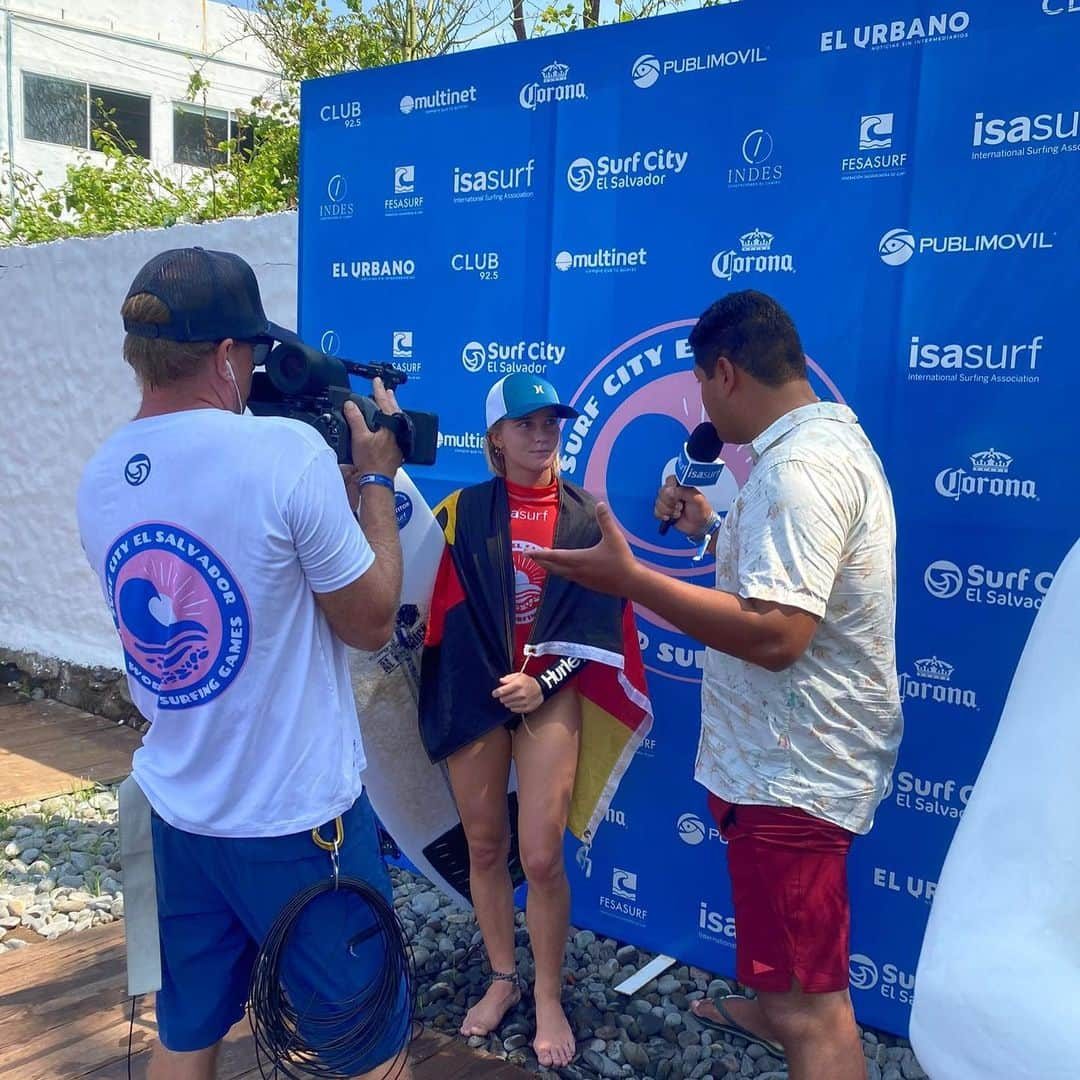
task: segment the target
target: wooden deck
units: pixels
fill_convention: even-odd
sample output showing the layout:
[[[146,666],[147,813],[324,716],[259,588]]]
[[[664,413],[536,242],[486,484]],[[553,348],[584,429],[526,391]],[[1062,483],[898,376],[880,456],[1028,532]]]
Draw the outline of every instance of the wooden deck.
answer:
[[[21,804],[86,788],[92,782],[105,783],[125,778],[130,770],[132,754],[139,744],[140,736],[130,728],[49,700],[0,706],[0,806]]]
[[[0,1075],[6,1080],[126,1080],[131,1000],[125,996],[123,924],[113,924],[0,956]],[[477,1055],[459,1041],[428,1030],[413,1045],[411,1056],[416,1080],[527,1080],[529,1073],[498,1058]],[[236,1025],[228,1036],[219,1062],[218,1080],[250,1080],[259,1076],[250,1029],[245,1021]],[[150,1047],[156,1034],[152,996],[139,999],[133,1033],[131,1075],[139,1080],[146,1076]]]

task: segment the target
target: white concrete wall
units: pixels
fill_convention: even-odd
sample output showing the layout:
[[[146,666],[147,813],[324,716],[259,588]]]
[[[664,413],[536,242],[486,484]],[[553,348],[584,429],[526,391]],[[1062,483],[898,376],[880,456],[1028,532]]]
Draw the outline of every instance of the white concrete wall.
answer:
[[[82,554],[74,514],[75,497],[82,468],[106,436],[136,413],[139,398],[133,374],[122,358],[121,303],[138,269],[159,250],[193,245],[235,251],[248,260],[256,271],[268,317],[289,327],[296,326],[297,234],[296,214],[286,214],[120,234],[88,240],[76,239],[32,247],[0,249],[0,381],[3,409],[0,421],[0,646],[90,665],[123,666],[119,644],[98,585]]]
[[[249,107],[252,97],[278,89],[278,81],[263,50],[253,39],[244,39],[234,7],[205,0],[0,0],[0,149],[13,153],[16,164],[32,172],[42,170],[47,187],[62,184],[66,165],[77,160],[77,153],[69,148],[24,138],[23,72],[61,77],[151,97],[151,162],[176,177],[192,169],[173,165],[173,105],[187,100],[188,80],[197,69],[210,81],[206,106],[229,111]],[[9,73],[6,57],[9,32],[12,60]],[[93,151],[90,158],[101,163],[103,157]]]

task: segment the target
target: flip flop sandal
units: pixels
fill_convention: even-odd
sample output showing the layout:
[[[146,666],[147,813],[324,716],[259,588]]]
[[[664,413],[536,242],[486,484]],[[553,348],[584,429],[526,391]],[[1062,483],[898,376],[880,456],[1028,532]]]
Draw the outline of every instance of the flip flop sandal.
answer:
[[[749,1042],[760,1046],[772,1055],[783,1060],[786,1056],[781,1045],[763,1037],[757,1035],[741,1025],[733,1018],[724,1005],[724,1001],[733,999],[748,1000],[740,995],[727,995],[727,996],[711,1000],[711,1004],[724,1019],[726,1023],[719,1023],[690,1009],[691,1013],[697,1021],[706,1027],[721,1034],[736,1036]]]

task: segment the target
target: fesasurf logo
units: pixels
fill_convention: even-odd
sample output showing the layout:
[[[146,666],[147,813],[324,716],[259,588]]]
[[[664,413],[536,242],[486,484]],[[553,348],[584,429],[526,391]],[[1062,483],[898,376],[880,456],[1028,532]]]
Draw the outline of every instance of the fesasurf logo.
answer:
[[[895,114],[890,111],[861,115],[858,131],[858,153],[841,159],[841,175],[844,180],[857,180],[900,177],[906,173],[907,153],[895,149]]]
[[[401,113],[408,115],[418,112],[444,112],[455,111],[467,108],[477,102],[477,89],[473,85],[461,88],[445,88],[418,95],[405,95],[400,99],[399,106]]]
[[[689,152],[659,148],[646,151],[639,150],[624,156],[601,155],[594,160],[586,157],[578,157],[571,162],[566,171],[567,184],[571,191],[581,193],[589,190],[606,191],[661,186],[665,184],[669,176],[681,174],[689,159]]]
[[[917,382],[1002,383],[1034,384],[1039,382],[1038,365],[1039,355],[1044,346],[1044,335],[1037,335],[1029,342],[942,342],[924,339],[921,335],[912,335],[907,354],[908,380]]]
[[[463,203],[532,198],[534,194],[535,159],[529,159],[526,163],[476,169],[462,166],[454,166],[452,177],[453,202]]]
[[[393,180],[393,196],[384,199],[384,210],[387,217],[404,216],[417,216],[423,212],[424,202],[424,195],[416,191],[416,170],[414,165],[402,165],[394,167]]]
[[[914,1002],[915,982],[915,975],[904,971],[892,963],[879,964],[865,953],[851,953],[849,960],[849,978],[852,989],[867,992],[875,991],[885,998],[904,1004],[910,1005]]]
[[[793,257],[790,253],[778,253],[773,251],[774,235],[758,228],[739,237],[741,252],[730,249],[717,253],[712,260],[712,274],[721,280],[730,281],[737,275],[762,273],[795,272]]]
[[[655,85],[661,78],[706,72],[719,69],[767,62],[768,58],[761,46],[671,58],[662,58],[650,53],[641,54],[631,63],[630,78],[639,89],[647,89]]]
[[[966,37],[970,26],[970,16],[968,12],[961,10],[948,13],[935,14],[924,18],[903,19],[825,31],[820,35],[820,52],[847,50],[850,46],[861,49],[895,48],[957,39]]]
[[[932,597],[942,600],[959,598],[968,603],[1029,610],[1041,608],[1043,600],[1053,581],[1054,572],[1033,570],[1030,566],[1006,570],[988,567],[976,562],[963,569],[952,560],[941,559],[930,563],[923,574],[925,588]]]
[[[782,182],[784,167],[775,151],[775,143],[772,134],[764,128],[755,128],[748,132],[742,140],[740,150],[741,162],[727,169],[727,187],[736,188],[774,186]]]
[[[972,160],[1014,159],[1080,152],[1080,110],[1018,115],[1008,118],[977,112],[974,117],[972,139]]]
[[[319,215],[320,221],[340,221],[352,219],[354,212],[354,204],[349,198],[349,187],[347,178],[342,174],[338,173],[331,176],[326,184],[326,201],[319,205]]]
[[[892,788],[886,792],[885,800],[894,802],[899,808],[935,817],[959,820],[963,815],[969,801],[974,785],[970,783],[964,784],[954,778],[936,779],[922,777],[905,770],[896,773]]]
[[[587,252],[572,252],[564,249],[556,254],[554,262],[556,269],[561,272],[582,271],[589,273],[613,273],[632,272],[647,266],[648,251],[643,247],[636,250],[623,250],[615,248],[602,248]]]
[[[503,375],[523,372],[529,374],[544,375],[549,365],[560,365],[568,352],[566,346],[546,341],[521,341],[510,343],[495,341],[483,342],[473,339],[462,348],[461,357],[463,367],[472,374],[482,373]]]
[[[481,281],[494,281],[499,279],[501,264],[501,257],[499,252],[493,251],[483,251],[479,252],[459,252],[452,255],[450,261],[450,267],[454,272],[475,274]]]
[[[880,889],[905,895],[915,900],[920,900],[930,903],[933,899],[938,883],[933,880],[919,877],[885,867],[875,867],[872,874],[873,887]]]
[[[1014,461],[1013,456],[993,448],[970,454],[970,469],[962,466],[940,470],[935,479],[935,491],[941,496],[955,502],[972,497],[1006,498],[1032,500],[1039,499],[1035,481],[1010,475]]]
[[[416,272],[416,264],[413,259],[405,258],[396,259],[336,261],[331,264],[331,279],[337,279],[401,281],[414,279]]]
[[[1051,235],[1041,230],[1021,232],[916,237],[908,228],[901,227],[887,230],[878,242],[878,255],[887,266],[896,267],[906,264],[914,255],[953,255],[1013,253],[1032,253],[1055,248]]]
[[[321,106],[319,113],[320,123],[337,123],[347,128],[355,128],[361,126],[362,110],[361,102],[355,100],[348,100],[338,103],[332,103]]]
[[[523,109],[534,111],[538,106],[567,101],[587,99],[587,88],[583,81],[570,81],[570,66],[559,61],[554,61],[540,70],[540,82],[534,81],[521,86],[518,98],[519,104]]]
[[[647,909],[641,906],[639,900],[639,877],[637,873],[618,867],[613,868],[610,894],[601,894],[598,899],[599,906],[605,913],[625,921],[641,924],[646,923],[648,914]]]
[[[918,658],[913,663],[914,674],[905,671],[899,673],[898,680],[899,691],[902,701],[918,700],[976,711],[979,707],[975,690],[962,686],[959,681],[953,683],[954,665],[936,656]]]

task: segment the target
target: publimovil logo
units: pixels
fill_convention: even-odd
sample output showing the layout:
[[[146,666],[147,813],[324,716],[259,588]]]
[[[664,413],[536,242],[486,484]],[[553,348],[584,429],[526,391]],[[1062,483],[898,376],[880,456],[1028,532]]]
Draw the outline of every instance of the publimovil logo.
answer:
[[[825,31],[820,34],[820,52],[842,51],[852,47],[860,49],[875,49],[894,48],[960,39],[967,36],[971,20],[968,12],[960,10],[905,20],[901,19]]]
[[[980,497],[1038,500],[1038,496],[1035,481],[1010,475],[1014,461],[1013,457],[999,450],[992,448],[969,455],[970,471],[963,467],[947,468],[940,471],[935,478],[935,489],[938,494],[955,502],[971,496]]]
[[[640,54],[631,64],[630,76],[635,86],[641,89],[647,89],[653,86],[663,77],[680,76],[726,68],[768,62],[763,47],[750,47],[674,58],[661,58],[651,53]]]
[[[793,254],[773,252],[774,235],[756,228],[742,235],[739,240],[741,252],[730,249],[717,253],[712,260],[712,274],[721,280],[730,281],[737,275],[757,273],[795,272]]]
[[[541,69],[539,82],[533,81],[522,86],[519,92],[519,104],[523,109],[534,111],[538,106],[567,101],[587,99],[587,91],[585,83],[581,81],[569,81],[570,66],[559,61],[554,61]]]
[[[901,227],[888,230],[878,242],[878,255],[887,266],[898,267],[905,264],[916,255],[964,255],[982,253],[1031,253],[1055,248],[1050,234],[1041,230],[1023,232],[916,237],[909,229]]]
[[[594,187],[598,191],[611,191],[634,188],[655,187],[664,185],[669,177],[684,172],[690,152],[658,148],[646,151],[638,150],[623,156],[600,155],[595,161],[586,157],[577,157],[568,167],[566,177],[569,189],[580,194]]]
[[[959,597],[968,603],[1026,609],[1039,609],[1053,581],[1053,571],[1038,571],[1028,567],[1006,570],[990,568],[978,563],[970,564],[965,570],[951,560],[940,559],[930,563],[925,569],[923,577],[926,591],[936,599],[949,600]]]
[[[973,710],[979,709],[975,690],[953,682],[955,666],[937,655],[914,660],[914,675],[908,672],[899,672],[899,690],[902,700],[919,700]]]

